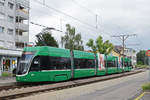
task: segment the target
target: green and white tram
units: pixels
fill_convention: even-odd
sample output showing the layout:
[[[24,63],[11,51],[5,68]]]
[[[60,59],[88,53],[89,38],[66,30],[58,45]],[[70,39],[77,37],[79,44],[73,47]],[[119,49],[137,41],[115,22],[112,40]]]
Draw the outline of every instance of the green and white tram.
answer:
[[[53,82],[62,81],[68,80],[72,78],[78,78],[94,76],[99,76],[103,75],[116,73],[121,72],[123,72],[124,69],[122,68],[118,61],[119,58],[117,57],[111,56],[107,56],[107,60],[105,56],[106,55],[98,54],[96,56],[97,63],[95,66],[95,58],[93,53],[86,52],[74,50],[74,68],[75,69],[71,70],[70,50],[51,47],[46,46],[42,46],[40,47],[29,47],[25,48],[21,58],[20,57],[19,63],[17,67],[16,74],[16,81],[19,82],[44,82],[49,81]],[[127,58],[123,61],[127,62],[124,64],[128,67],[125,69],[125,71],[130,71],[131,69],[131,60]],[[71,76],[72,74],[73,72],[73,77]],[[107,64],[107,68],[106,66]]]

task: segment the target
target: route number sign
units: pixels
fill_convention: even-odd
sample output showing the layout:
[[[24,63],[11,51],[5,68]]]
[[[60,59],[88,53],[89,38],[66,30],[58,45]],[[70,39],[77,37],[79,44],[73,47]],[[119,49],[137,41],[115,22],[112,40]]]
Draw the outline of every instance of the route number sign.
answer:
[[[150,57],[150,51],[149,49],[146,53],[146,55]]]

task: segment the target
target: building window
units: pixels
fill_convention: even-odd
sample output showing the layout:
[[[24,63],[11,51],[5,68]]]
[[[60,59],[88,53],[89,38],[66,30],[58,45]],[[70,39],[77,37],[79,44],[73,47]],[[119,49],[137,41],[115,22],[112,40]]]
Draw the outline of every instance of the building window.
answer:
[[[16,42],[15,46],[18,48],[25,48],[23,47],[27,44],[20,42]]]
[[[0,2],[0,6],[4,6],[4,2]]]
[[[0,33],[3,33],[4,31],[4,27],[0,26]]]
[[[8,29],[8,32],[6,32],[10,35],[13,35],[13,29]]]
[[[14,17],[10,16],[8,16],[8,21],[12,23],[13,23],[14,19]]]
[[[4,20],[5,15],[3,15],[5,14],[0,12],[0,20]]]
[[[16,35],[18,35],[22,36],[23,34],[23,32],[17,29],[16,30]]]
[[[12,3],[8,2],[8,6],[10,9],[14,9],[13,8],[14,5]]]

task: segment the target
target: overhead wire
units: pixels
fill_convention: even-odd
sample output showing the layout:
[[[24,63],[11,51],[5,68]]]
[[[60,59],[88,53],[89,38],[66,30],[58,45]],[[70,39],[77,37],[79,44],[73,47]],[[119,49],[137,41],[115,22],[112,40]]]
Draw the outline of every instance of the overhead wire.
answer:
[[[46,6],[47,8],[51,9],[49,6],[43,5],[43,3],[38,1],[38,0],[33,0],[36,1],[38,3],[44,6]],[[91,27],[91,24],[90,27],[92,30],[94,30],[94,31],[97,30],[94,26]],[[79,22],[83,24],[85,24],[85,23],[83,23],[80,20],[77,20]],[[65,14],[67,17],[68,15]],[[70,18],[70,15],[69,15]],[[72,18],[72,16],[71,17]],[[52,9],[53,10],[53,9]],[[64,14],[64,13],[63,13]],[[74,18],[74,17],[73,18]],[[86,24],[87,25],[87,24]],[[89,25],[88,25],[89,26]],[[84,27],[85,28],[85,27]],[[86,29],[87,29],[87,28]],[[89,28],[88,29],[89,29]]]
[[[42,5],[47,8],[50,9],[51,9],[57,12],[69,17],[72,18],[72,19],[77,21],[91,28],[90,29],[90,30],[94,30],[95,31],[100,32],[100,30],[95,28],[95,27],[91,25],[80,20],[79,19],[72,16],[68,14],[66,14],[66,13],[51,7],[50,6],[45,4],[46,3],[43,3],[38,0],[32,0],[34,1],[41,5]],[[106,34],[103,35],[106,35],[110,37],[112,35],[110,33],[102,31]],[[84,28],[85,28],[85,27],[84,26]],[[86,27],[86,29],[87,29],[87,28]],[[88,29],[89,29],[89,28],[88,27]],[[102,33],[102,32],[101,31],[101,33]]]
[[[84,9],[90,13],[96,16],[96,21],[99,22],[97,18],[99,18],[97,17],[101,18],[101,16],[93,11],[82,5],[78,2],[75,0],[70,0],[78,6]]]
[[[33,0],[36,2],[44,6],[57,12],[69,17],[72,18],[72,19],[77,21],[90,27],[96,28],[94,26],[87,23],[77,18],[70,15],[66,13],[61,11],[49,6],[50,5],[44,4],[38,0]]]

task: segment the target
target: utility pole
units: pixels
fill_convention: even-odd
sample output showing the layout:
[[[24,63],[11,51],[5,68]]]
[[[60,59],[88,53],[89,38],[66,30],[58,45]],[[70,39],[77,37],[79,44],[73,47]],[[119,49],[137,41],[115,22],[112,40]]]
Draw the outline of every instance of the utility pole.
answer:
[[[96,13],[96,29],[98,29],[98,15]]]
[[[43,0],[43,5],[45,5],[45,0]]]
[[[115,35],[111,37],[117,37],[121,39],[122,43],[123,51],[122,56],[123,54],[123,60],[124,63],[125,54],[124,55],[125,51],[125,42],[128,38],[132,36],[136,36],[136,34],[130,34],[126,35]],[[123,68],[124,68],[124,64],[123,62],[123,66],[122,64]]]

